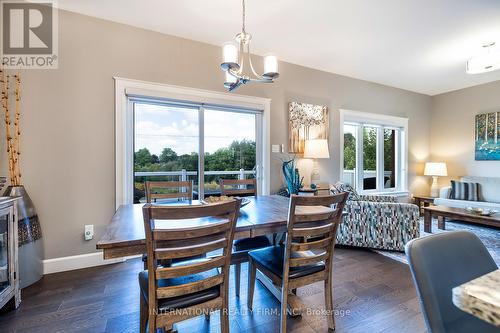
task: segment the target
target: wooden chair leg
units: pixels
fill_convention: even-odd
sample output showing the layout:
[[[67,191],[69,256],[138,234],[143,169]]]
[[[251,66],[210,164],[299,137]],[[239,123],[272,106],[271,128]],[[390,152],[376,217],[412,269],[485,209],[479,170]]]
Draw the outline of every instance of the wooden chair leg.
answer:
[[[149,314],[148,317],[149,328],[148,333],[156,333],[156,319],[155,315],[153,315]]]
[[[160,333],[177,333],[177,330],[173,328],[173,324],[170,324],[170,325],[163,328],[161,328]]]
[[[205,313],[205,320],[209,321],[210,319],[211,314],[209,313]]]
[[[146,331],[148,320],[148,312],[149,310],[148,305],[145,300],[141,292],[140,299],[140,332],[142,333],[146,333]]]
[[[282,289],[281,298],[281,308],[280,329],[280,333],[286,333],[286,329],[288,302],[288,288],[285,284]]]
[[[239,297],[240,295],[240,288],[241,270],[241,263],[236,263],[235,266],[235,291],[236,297]]]
[[[329,330],[335,330],[335,323],[333,303],[333,294],[331,282],[331,278],[327,278],[324,282],[325,302],[325,308],[327,312],[331,314],[332,315],[327,315],[327,321]]]
[[[247,299],[247,305],[248,309],[252,310],[253,304],[254,289],[255,285],[256,275],[256,267],[253,263],[253,259],[249,258],[248,265],[248,289],[247,294],[248,292]]]
[[[221,329],[221,333],[229,333],[229,326],[228,307],[227,309],[228,304],[226,304],[226,309],[224,309],[224,308],[220,310],[220,315]]]

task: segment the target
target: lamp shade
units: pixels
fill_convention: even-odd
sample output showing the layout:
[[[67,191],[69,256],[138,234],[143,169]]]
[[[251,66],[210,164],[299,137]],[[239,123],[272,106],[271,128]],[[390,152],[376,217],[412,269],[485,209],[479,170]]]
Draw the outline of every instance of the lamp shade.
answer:
[[[328,141],[325,139],[315,139],[311,140],[305,140],[304,158],[329,158]]]
[[[231,42],[225,42],[223,46],[223,63],[238,63],[238,48],[235,43]]]
[[[272,54],[269,54],[264,57],[264,76],[275,76],[278,72],[278,61],[276,56]]]
[[[424,175],[429,176],[447,176],[447,168],[446,163],[442,162],[428,162],[425,164]]]

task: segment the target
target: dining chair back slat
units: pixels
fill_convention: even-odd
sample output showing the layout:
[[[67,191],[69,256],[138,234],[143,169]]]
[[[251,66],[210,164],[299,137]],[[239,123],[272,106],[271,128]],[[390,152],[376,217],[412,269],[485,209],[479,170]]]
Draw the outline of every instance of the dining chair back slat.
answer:
[[[329,254],[327,251],[322,252],[322,253],[305,257],[293,258],[290,259],[290,267],[297,267],[306,266],[318,263],[323,261],[327,259]]]
[[[166,287],[159,287],[156,291],[156,295],[158,299],[171,298],[193,293],[208,289],[222,284],[224,280],[223,274],[219,274],[194,282],[188,283],[181,285],[172,286]]]
[[[193,185],[192,181],[145,181],[146,198],[148,203],[153,203],[160,199],[173,199],[188,200],[192,200],[193,194]]]
[[[251,179],[220,179],[219,184],[220,182],[221,194],[227,196],[235,196],[250,195],[257,196],[257,183],[255,178]],[[251,187],[248,186],[251,185]]]
[[[327,233],[329,233],[334,224],[330,223],[326,223],[328,224],[318,226],[306,227],[294,228],[293,232],[293,236],[296,237],[312,237],[321,236]]]
[[[156,273],[156,279],[162,279],[171,278],[189,275],[200,273],[214,268],[218,268],[222,267],[225,261],[224,256],[218,256],[208,261],[204,261],[186,266],[168,267],[161,267],[157,268]]]
[[[212,241],[183,247],[163,247],[154,249],[153,251],[156,259],[161,260],[181,258],[199,256],[215,250],[221,249],[225,250],[227,246],[227,238],[224,237],[217,240]]]
[[[160,230],[153,230],[153,239],[158,241],[161,240],[170,240],[183,239],[181,240],[203,237],[221,233],[228,231],[230,227],[230,220],[224,219],[220,222],[214,222],[209,224],[196,227],[188,228],[178,228],[164,232]]]

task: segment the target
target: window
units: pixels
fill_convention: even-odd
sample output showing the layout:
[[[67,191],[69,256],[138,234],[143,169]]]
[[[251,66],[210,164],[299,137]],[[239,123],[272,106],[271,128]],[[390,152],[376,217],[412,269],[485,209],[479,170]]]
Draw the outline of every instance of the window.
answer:
[[[342,157],[342,169],[341,180],[351,185],[361,192],[387,192],[406,191],[406,145],[407,119],[396,117],[341,110],[341,117],[343,125],[341,133],[343,142]]]
[[[144,182],[148,180],[170,181],[183,180],[193,181],[194,196],[200,198],[217,193],[219,178],[257,178],[257,193],[262,194],[269,194],[269,127],[270,99],[236,95],[125,79],[115,78],[116,132],[116,205],[145,201]]]
[[[165,102],[150,102],[142,98],[137,100],[132,99],[134,114],[134,203],[145,202],[144,181],[193,181],[193,194],[196,199],[211,195],[220,195],[219,178],[243,179],[256,177],[258,162],[256,152],[256,129],[260,122],[259,112],[228,107],[213,109],[204,106],[178,105]]]

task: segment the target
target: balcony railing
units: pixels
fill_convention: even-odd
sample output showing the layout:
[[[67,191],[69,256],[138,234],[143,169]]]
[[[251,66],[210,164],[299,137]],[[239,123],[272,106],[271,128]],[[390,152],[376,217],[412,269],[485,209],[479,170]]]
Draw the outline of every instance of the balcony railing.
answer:
[[[134,175],[136,177],[146,177],[165,176],[178,177],[178,181],[186,181],[188,178],[188,176],[197,176],[199,172],[195,171],[188,171],[183,169],[178,171],[165,171],[143,172],[135,172]],[[218,176],[229,175],[238,175],[240,179],[245,179],[246,175],[255,175],[255,170],[249,170],[239,169],[241,170],[229,171],[205,171],[204,174],[206,176],[213,176],[220,175]]]
[[[157,181],[161,180],[168,181],[187,181],[194,180],[193,193],[195,199],[201,195],[198,183],[198,171],[188,171],[184,169],[176,171],[148,171],[134,172],[135,183],[134,196],[134,202],[142,202],[145,200],[144,195],[145,195],[143,185],[142,183],[146,180],[152,178]],[[221,178],[224,176],[229,176],[232,178],[245,179],[249,176],[256,176],[255,170],[249,170],[239,169],[241,170],[217,171],[205,171],[204,174],[205,177],[203,187],[203,192],[205,196],[220,195],[220,191],[217,178]],[[207,181],[207,175],[209,178]],[[137,178],[143,178],[138,180]]]

